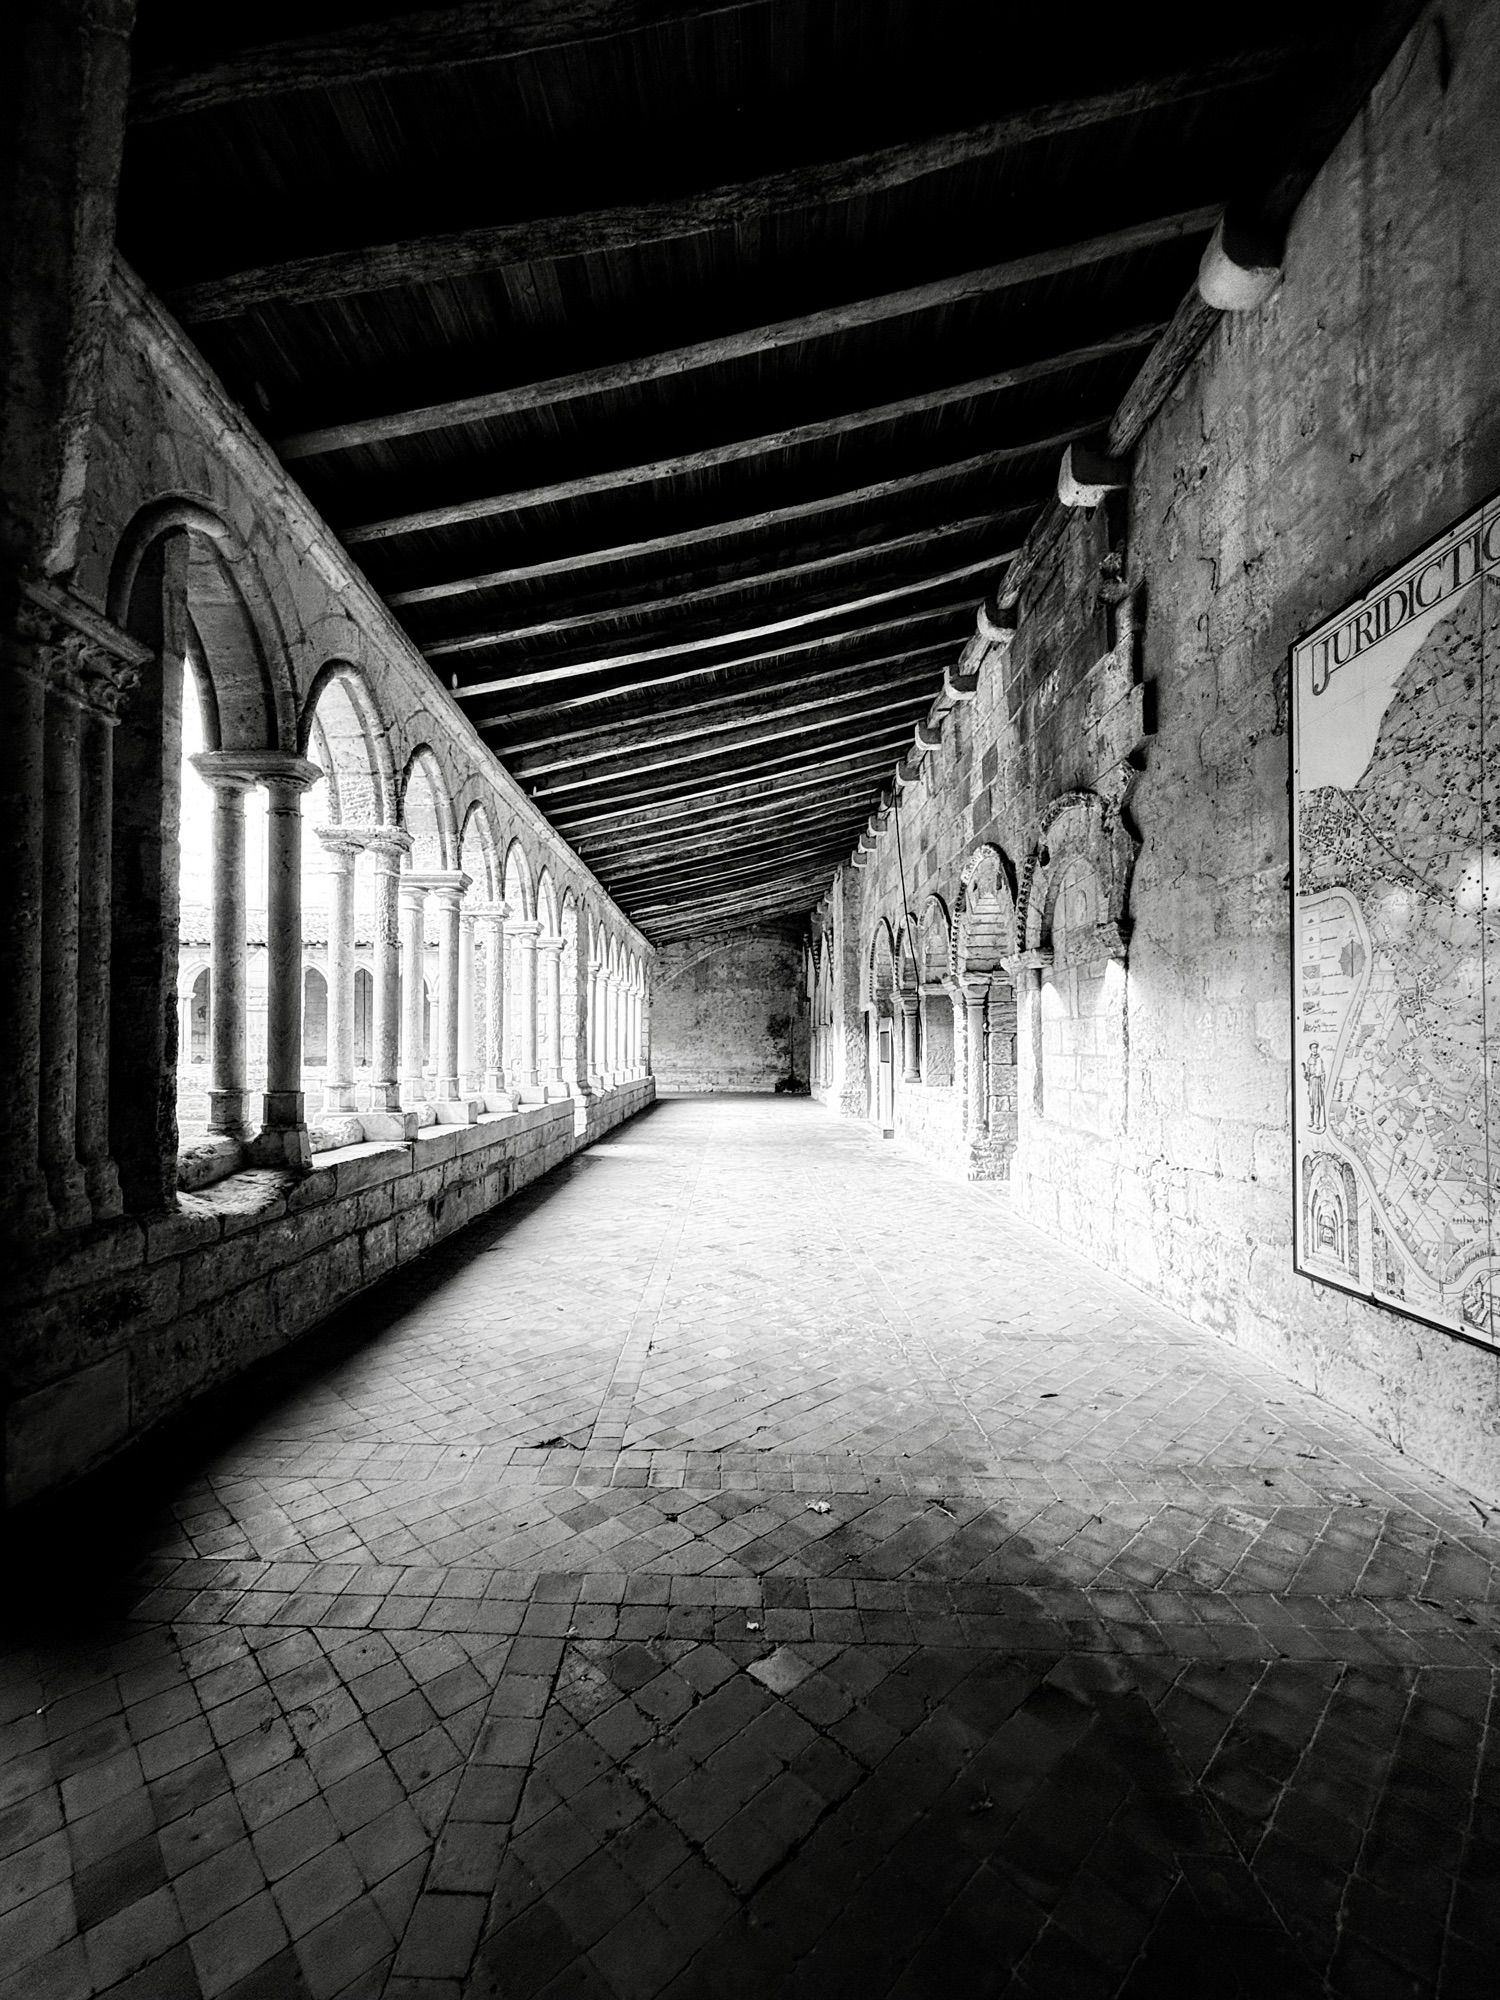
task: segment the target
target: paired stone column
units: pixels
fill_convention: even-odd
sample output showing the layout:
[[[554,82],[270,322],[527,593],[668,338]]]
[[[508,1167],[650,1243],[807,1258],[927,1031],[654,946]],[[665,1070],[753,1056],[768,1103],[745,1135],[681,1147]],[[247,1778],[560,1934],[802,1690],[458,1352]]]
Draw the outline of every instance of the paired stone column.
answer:
[[[458,1037],[457,1061],[460,1090],[464,1095],[482,1090],[482,1076],[478,1053],[478,1029],[476,1009],[476,975],[478,912],[473,906],[459,908],[457,991]]]
[[[604,1071],[603,1056],[603,1026],[602,1019],[604,984],[603,966],[599,961],[591,960],[588,969],[588,1003],[587,1018],[588,1040],[588,1069],[591,1080],[601,1083]]]
[[[88,699],[80,717],[81,763],[77,1103],[77,1151],[94,1219],[119,1215],[122,1205],[120,1184],[109,1141],[109,1087],[112,829],[113,815],[113,736],[123,702],[139,680],[136,669],[101,654],[94,660],[87,682]]]
[[[988,1105],[986,1012],[990,981],[988,975],[981,977],[965,977],[961,983],[965,1009],[967,1080],[967,1101],[966,1118],[968,1135],[972,1139],[982,1138],[988,1129]]]
[[[373,985],[374,989],[372,1071],[369,1106],[373,1112],[399,1115],[401,1107],[400,1074],[401,1034],[401,961],[400,894],[402,856],[411,849],[411,838],[399,828],[382,826],[368,832],[365,843],[373,858],[374,894]]]
[[[243,1140],[250,1132],[246,1060],[246,902],[245,793],[255,784],[254,774],[228,752],[203,752],[191,760],[213,794],[211,872],[210,963],[211,1056],[208,1133]]]
[[[537,1049],[537,944],[540,926],[534,918],[511,924],[510,933],[514,949],[519,952],[518,1009],[519,1076],[515,1080],[523,1093],[530,1092],[534,1102],[539,1084]]]
[[[439,950],[436,1033],[437,1100],[443,1104],[456,1104],[460,1099],[460,1044],[459,991],[461,945],[460,902],[469,878],[459,871],[445,871],[442,878],[428,877],[438,914]]]
[[[559,935],[537,939],[544,1030],[544,1059],[541,1070],[541,1080],[549,1096],[567,1094],[562,1064],[561,958],[564,941]]]
[[[917,1024],[920,1001],[917,993],[901,990],[897,996],[901,1016],[902,1072],[904,1082],[913,1083],[920,1081]]]
[[[80,900],[80,713],[83,697],[76,661],[60,648],[48,662],[45,729],[43,858],[44,890],[42,907],[39,1126],[40,1158],[53,1215],[62,1228],[78,1227],[92,1218],[83,1169],[76,1154]]]
[[[302,794],[322,775],[319,766],[292,754],[256,753],[250,763],[268,793],[267,957],[268,961],[267,1068],[262,1131],[257,1147],[261,1159],[305,1167],[311,1160],[302,1087],[302,1027],[303,981],[301,908]]]
[[[483,1090],[487,1109],[499,1112],[513,1108],[506,1077],[505,1038],[505,923],[509,913],[507,906],[501,903],[483,907],[477,914],[483,936],[485,955],[485,1005],[484,1042],[487,1059],[483,1080]]]
[[[330,886],[328,951],[328,1057],[323,1109],[330,1113],[352,1114],[355,1109],[354,1080],[354,910],[357,858],[364,845],[363,834],[337,827],[318,829],[317,837],[325,852]]]
[[[423,1008],[426,947],[426,881],[408,872],[399,880],[399,906],[401,934],[402,1019],[400,1053],[400,1098],[403,1109],[415,1111],[429,1102],[424,1056]]]

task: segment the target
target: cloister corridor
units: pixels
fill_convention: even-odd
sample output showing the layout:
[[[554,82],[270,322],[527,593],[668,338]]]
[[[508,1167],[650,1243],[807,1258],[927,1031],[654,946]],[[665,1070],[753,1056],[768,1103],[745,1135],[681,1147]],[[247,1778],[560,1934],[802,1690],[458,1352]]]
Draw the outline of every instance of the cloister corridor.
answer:
[[[1492,1706],[1500,1640],[1500,1533],[1483,1508],[1318,1401],[1007,1217],[1004,1192],[953,1181],[803,1098],[664,1100],[356,1303],[56,1527],[61,1541],[35,1548],[3,1674],[0,1989],[6,2000],[532,1996],[1138,1995],[1491,1994],[1500,1935],[1500,1751]]]

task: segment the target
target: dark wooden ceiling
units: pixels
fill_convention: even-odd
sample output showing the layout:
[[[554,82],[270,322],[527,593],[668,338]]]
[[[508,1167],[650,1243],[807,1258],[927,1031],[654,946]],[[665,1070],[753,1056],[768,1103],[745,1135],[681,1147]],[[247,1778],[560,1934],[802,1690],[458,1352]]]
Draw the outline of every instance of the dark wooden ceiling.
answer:
[[[181,317],[505,763],[648,935],[664,941],[724,922],[805,912],[849,849],[1007,561],[1052,493],[1063,443],[1097,439],[1186,292],[1221,206],[1281,223],[1416,9],[1354,0],[1198,10],[1007,6],[961,0],[488,0],[425,10],[352,0],[264,0],[254,8],[140,0],[120,225],[123,250]]]

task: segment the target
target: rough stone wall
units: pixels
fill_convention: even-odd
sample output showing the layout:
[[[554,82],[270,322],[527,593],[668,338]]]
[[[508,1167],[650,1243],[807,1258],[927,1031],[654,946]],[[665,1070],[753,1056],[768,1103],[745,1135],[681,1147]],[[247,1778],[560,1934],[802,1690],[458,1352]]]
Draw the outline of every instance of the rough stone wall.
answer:
[[[999,846],[1020,909],[1016,953],[1018,1137],[1009,1186],[1018,1210],[1373,1423],[1405,1449],[1487,1493],[1500,1495],[1500,1360],[1493,1354],[1296,1276],[1292,1268],[1287,660],[1291,642],[1500,485],[1500,125],[1500,9],[1465,4],[1417,28],[1302,204],[1289,237],[1281,287],[1259,312],[1224,319],[1136,450],[1128,510],[1077,516],[1021,601],[1014,643],[988,648],[974,699],[951,710],[940,743],[899,800],[904,886],[891,822],[859,871],[859,950],[840,959],[866,962],[876,926],[940,893],[952,904],[965,862],[984,841]],[[1121,546],[1140,630],[1133,640],[1103,559]],[[1026,964],[1025,949],[1045,932],[1052,962]]]
[[[431,1130],[409,1144],[356,1146],[321,1156],[312,1172],[298,1179],[270,1171],[241,1174],[197,1195],[181,1195],[176,1210],[87,1240],[10,1287],[8,1370],[13,1391],[5,1429],[5,1500],[12,1506],[75,1478],[138,1438],[203,1392],[294,1339],[347,1300],[489,1210],[649,1103],[655,1092],[648,1077],[591,1100],[579,1133],[572,1101],[536,1106],[470,1126]]]
[[[657,957],[652,1014],[652,1067],[661,1092],[760,1092],[807,1089],[809,1069],[809,1014],[804,982],[804,950],[801,942],[779,932],[750,930],[726,933],[661,948]]]

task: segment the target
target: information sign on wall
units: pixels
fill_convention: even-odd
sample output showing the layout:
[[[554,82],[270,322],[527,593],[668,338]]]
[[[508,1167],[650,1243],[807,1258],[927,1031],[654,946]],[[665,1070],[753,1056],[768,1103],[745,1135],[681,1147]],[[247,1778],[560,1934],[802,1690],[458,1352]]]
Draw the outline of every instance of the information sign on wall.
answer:
[[[1295,1245],[1299,1272],[1484,1344],[1500,1347],[1500,497],[1496,497],[1292,648]]]

